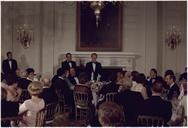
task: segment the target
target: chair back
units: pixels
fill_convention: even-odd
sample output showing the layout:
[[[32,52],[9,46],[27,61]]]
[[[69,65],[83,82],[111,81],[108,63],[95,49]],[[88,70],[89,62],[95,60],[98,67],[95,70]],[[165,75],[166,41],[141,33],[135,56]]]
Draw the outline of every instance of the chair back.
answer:
[[[140,126],[156,126],[154,127],[159,126],[164,126],[165,122],[164,124],[164,119],[161,117],[149,116],[141,115],[143,116],[138,116],[137,121],[137,125]]]
[[[89,106],[90,101],[88,100],[90,100],[89,96],[91,93],[90,88],[86,86],[78,85],[76,85],[74,89],[74,98],[75,104],[77,107],[86,108]]]
[[[1,118],[1,126],[4,127],[10,127],[10,126],[18,127],[19,123],[22,119],[22,117],[21,116],[18,116],[14,117],[9,117]],[[12,121],[14,122],[10,124],[11,121]],[[11,124],[12,124],[13,125],[11,125]]]
[[[58,97],[57,111],[59,113],[65,112],[69,112],[71,109],[72,108],[68,107],[69,106],[65,104],[65,101],[64,96],[61,90],[56,90],[56,93]]]
[[[115,102],[115,101],[117,94],[116,92],[109,92],[111,93],[107,93],[106,96],[106,102]]]
[[[30,95],[27,89],[23,89],[19,99],[20,104],[21,102],[22,104],[25,100],[30,99]]]
[[[40,127],[44,126],[45,122],[46,109],[45,108],[41,109],[38,113],[37,111],[36,120],[36,125],[34,126]]]
[[[46,110],[45,121],[52,121],[54,118],[55,114],[57,111],[57,103],[49,103],[51,104],[47,104],[45,107]]]
[[[63,102],[64,104],[64,98],[63,94],[61,90],[56,90],[56,93],[58,98],[58,102]]]

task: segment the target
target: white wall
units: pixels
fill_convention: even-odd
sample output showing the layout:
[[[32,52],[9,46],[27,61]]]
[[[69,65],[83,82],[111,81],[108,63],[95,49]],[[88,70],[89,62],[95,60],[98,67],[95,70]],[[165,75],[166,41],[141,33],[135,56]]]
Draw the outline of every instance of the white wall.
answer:
[[[6,52],[8,51],[12,51],[13,53],[13,57],[18,61],[18,65],[21,69],[22,68],[32,67],[38,72],[42,71],[40,66],[41,64],[40,49],[41,51],[40,43],[41,45],[40,24],[40,4],[39,4],[32,2],[28,4],[28,2],[20,2],[19,4],[15,2],[16,3],[10,2],[2,2],[2,19],[2,43],[2,49],[1,47],[2,53],[2,59],[7,57],[6,56]],[[21,45],[17,40],[17,33],[16,29],[17,25],[24,24],[24,23],[33,25],[35,27],[33,28],[34,34],[34,40],[32,43],[31,47],[28,49],[24,49]]]
[[[163,60],[162,67],[163,72],[167,69],[174,69],[174,72],[175,70],[177,74],[183,73],[186,66],[186,43],[187,37],[186,39],[187,34],[186,32],[187,24],[186,26],[187,22],[186,19],[187,19],[186,15],[187,10],[186,9],[186,2],[165,2],[163,5],[163,17],[162,15],[163,21],[162,26],[163,28],[163,33],[162,31],[163,38],[162,43],[163,49],[162,47],[163,53],[163,57],[162,55]],[[170,50],[164,42],[164,37],[165,33],[169,30],[169,28],[173,26],[171,25],[175,25],[178,30],[182,32],[182,41],[180,45],[175,49],[174,50]]]
[[[2,2],[2,59],[4,58],[7,51],[12,51],[19,64],[20,68],[26,68],[27,66],[35,68],[36,72],[40,72],[44,75],[52,75],[60,65],[60,64],[64,57],[63,53],[75,51],[76,45],[76,4],[73,2],[18,2]],[[136,62],[136,70],[147,73],[151,67],[157,67],[161,73],[167,68],[173,68],[177,73],[182,72],[182,68],[184,68],[186,64],[186,47],[185,49],[186,41],[185,35],[183,41],[179,48],[177,48],[175,52],[167,49],[163,42],[163,33],[165,33],[166,25],[172,23],[170,18],[171,12],[170,7],[175,8],[176,13],[173,19],[173,23],[179,24],[183,34],[186,35],[186,12],[185,14],[186,7],[182,4],[176,4],[176,2],[163,2],[161,3],[153,1],[154,2],[128,2],[124,4],[123,17],[123,52],[139,53]],[[23,23],[28,23],[34,25],[34,41],[29,49],[24,49],[16,40],[16,30],[14,26]],[[176,60],[171,58],[176,54]],[[162,7],[162,11],[158,9]],[[183,59],[179,57],[183,55]],[[171,63],[167,63],[168,59]]]

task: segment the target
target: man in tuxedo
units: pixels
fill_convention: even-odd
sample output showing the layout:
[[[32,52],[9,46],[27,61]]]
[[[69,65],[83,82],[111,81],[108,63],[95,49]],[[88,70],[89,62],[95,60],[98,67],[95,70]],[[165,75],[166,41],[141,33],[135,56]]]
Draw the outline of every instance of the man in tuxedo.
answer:
[[[166,84],[170,87],[169,88],[167,95],[168,100],[171,100],[174,96],[177,97],[179,96],[180,92],[178,85],[175,83],[175,79],[176,79],[174,74],[172,73],[166,73],[165,76],[165,80]]]
[[[127,127],[128,126],[136,126],[136,123],[139,110],[140,105],[142,104],[144,100],[140,92],[131,91],[130,89],[132,85],[132,81],[128,80],[124,83],[123,89],[121,89],[117,96],[117,103],[123,106],[124,111],[125,115],[125,119]]]
[[[165,124],[170,120],[172,113],[172,104],[170,102],[166,101],[161,98],[161,94],[163,89],[163,85],[161,81],[155,81],[152,86],[152,96],[148,99],[145,100],[141,106],[140,109],[139,115],[155,116],[164,118],[165,122]]]
[[[8,74],[9,75],[16,75],[16,71],[18,67],[17,66],[17,61],[12,58],[12,53],[11,52],[7,52],[7,59],[2,62],[2,69],[5,76],[6,78]]]
[[[75,68],[76,70],[76,62],[74,61],[72,61],[72,54],[70,53],[66,53],[66,59],[63,63],[62,61],[62,68],[66,70],[69,70],[71,68]]]
[[[70,82],[74,85],[79,84],[79,81],[77,76],[76,75],[76,70],[74,68],[70,68],[70,71],[69,69],[70,74],[68,78]]]
[[[97,60],[97,54],[96,53],[92,53],[91,56],[91,62],[88,62],[86,65],[86,69],[85,69],[91,81],[92,80],[96,80],[100,78],[101,76],[101,72],[102,68],[101,63],[97,62],[96,58]]]

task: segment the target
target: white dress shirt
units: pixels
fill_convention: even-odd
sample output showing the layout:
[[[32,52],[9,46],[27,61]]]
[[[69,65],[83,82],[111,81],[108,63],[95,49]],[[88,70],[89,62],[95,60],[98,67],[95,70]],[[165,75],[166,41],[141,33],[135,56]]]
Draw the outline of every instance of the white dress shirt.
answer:
[[[10,59],[9,62],[10,69],[12,69],[12,61]]]
[[[72,68],[72,64],[73,63],[69,62],[68,61],[70,68]]]
[[[95,72],[96,67],[96,63],[92,63],[93,71]]]
[[[79,84],[79,81],[77,77],[74,77],[74,78],[76,82],[76,84]]]

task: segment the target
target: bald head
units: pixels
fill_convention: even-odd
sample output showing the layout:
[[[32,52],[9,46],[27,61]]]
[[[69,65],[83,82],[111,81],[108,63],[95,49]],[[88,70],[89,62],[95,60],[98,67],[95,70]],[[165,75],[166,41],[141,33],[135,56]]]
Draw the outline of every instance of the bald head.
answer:
[[[42,78],[41,81],[42,82],[44,87],[49,87],[50,86],[50,82],[51,82],[49,78]]]

